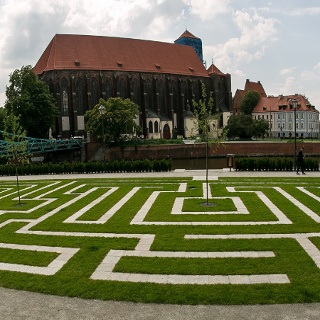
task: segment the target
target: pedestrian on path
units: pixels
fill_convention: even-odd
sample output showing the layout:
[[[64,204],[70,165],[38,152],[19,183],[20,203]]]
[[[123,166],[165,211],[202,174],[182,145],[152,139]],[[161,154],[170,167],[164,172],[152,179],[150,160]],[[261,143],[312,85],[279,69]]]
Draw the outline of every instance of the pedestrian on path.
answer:
[[[305,174],[304,169],[304,147],[302,147],[299,152],[297,158],[297,174],[299,174],[299,170],[301,170],[302,174]]]

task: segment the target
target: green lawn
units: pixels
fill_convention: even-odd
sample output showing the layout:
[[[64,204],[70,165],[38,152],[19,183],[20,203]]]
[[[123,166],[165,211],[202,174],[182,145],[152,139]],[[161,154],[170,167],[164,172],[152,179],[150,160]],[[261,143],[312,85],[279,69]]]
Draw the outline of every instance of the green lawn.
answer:
[[[210,193],[212,197],[206,202],[203,181],[195,181],[190,178],[154,179],[97,179],[20,181],[21,206],[18,206],[16,182],[2,180],[0,186],[0,286],[66,296],[95,299],[182,304],[252,304],[320,302],[320,178],[240,178],[221,178],[217,181],[210,181]],[[289,281],[275,283],[263,281],[240,283],[249,279],[269,276],[272,280],[274,275],[280,275]],[[231,279],[231,283],[210,283],[217,276],[226,279]],[[162,279],[184,279],[180,282],[162,282]],[[124,276],[128,274],[136,276],[138,283]],[[95,272],[101,267],[105,270],[94,279]],[[185,284],[185,279],[195,279],[193,283]],[[107,278],[107,267],[112,277]],[[235,284],[232,279],[237,279],[241,282]],[[200,283],[204,279],[212,279],[207,282]],[[151,279],[158,276],[157,283]]]

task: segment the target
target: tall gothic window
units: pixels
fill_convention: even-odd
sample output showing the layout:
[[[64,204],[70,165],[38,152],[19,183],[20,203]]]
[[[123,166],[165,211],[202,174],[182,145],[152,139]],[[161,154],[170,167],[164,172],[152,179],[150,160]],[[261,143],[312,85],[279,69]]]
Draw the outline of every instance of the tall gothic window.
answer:
[[[62,113],[65,117],[66,116],[68,115],[68,95],[66,91],[63,91],[62,98],[62,104],[63,108]]]
[[[149,80],[146,80],[145,85],[145,93],[147,93],[147,103],[146,108],[153,110],[153,97],[152,93],[151,84]]]
[[[77,113],[78,115],[82,115],[84,114],[83,101],[83,91],[82,80],[80,79],[78,79],[76,83],[76,103]]]
[[[91,83],[91,92],[92,102],[93,106],[97,105],[99,101],[99,89],[98,82],[96,78],[92,78]]]
[[[150,120],[148,125],[149,131],[149,133],[153,133],[153,124],[151,120]]]
[[[104,90],[106,94],[106,100],[107,100],[112,97],[112,87],[111,80],[108,78],[107,77],[105,84],[105,90]]]
[[[134,103],[139,104],[139,87],[138,80],[136,79],[134,79],[132,84],[133,100]]]
[[[68,80],[64,78],[61,83],[62,94],[61,99],[62,97],[62,115],[64,116],[68,116],[69,112],[69,105],[68,88]]]
[[[167,113],[165,109],[165,97],[163,81],[160,80],[159,83],[159,106],[161,114],[166,115],[167,115]]]
[[[158,133],[159,131],[159,126],[158,121],[155,121],[154,125],[154,129],[155,133]]]
[[[119,87],[120,97],[123,99],[127,98],[126,97],[126,86],[125,79],[121,78],[120,79],[120,89]]]

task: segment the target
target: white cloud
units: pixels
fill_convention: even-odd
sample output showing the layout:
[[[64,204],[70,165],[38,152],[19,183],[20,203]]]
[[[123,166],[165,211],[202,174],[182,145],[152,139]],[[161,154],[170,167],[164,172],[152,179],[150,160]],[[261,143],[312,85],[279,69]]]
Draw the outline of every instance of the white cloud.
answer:
[[[294,89],[295,79],[296,81],[295,77],[291,76],[285,79],[285,83],[283,87],[281,88],[280,89],[280,93],[284,95],[287,95],[295,93],[293,90]]]
[[[3,103],[5,86],[8,82],[10,73],[24,65],[35,64],[50,41],[56,33],[71,33],[126,37],[173,42],[187,27],[190,32],[202,38],[204,58],[209,63],[213,62],[222,72],[231,74],[233,92],[238,88],[243,88],[245,78],[261,80],[267,91],[271,87],[273,91],[284,90],[288,93],[296,92],[313,92],[319,104],[320,96],[318,88],[319,79],[315,80],[320,69],[317,42],[308,43],[309,49],[302,56],[297,56],[288,49],[296,42],[296,33],[287,31],[292,29],[292,15],[312,16],[312,24],[306,23],[299,24],[299,33],[309,35],[309,39],[317,39],[319,22],[314,18],[320,14],[320,8],[316,2],[297,5],[297,1],[285,0],[274,2],[249,0],[96,0],[0,0],[0,107]]]
[[[223,0],[225,1],[217,0],[183,0],[185,4],[189,6],[191,15],[192,14],[198,16],[201,20],[206,21],[214,19],[214,17],[218,14],[229,12],[231,9],[229,5],[231,1],[229,0]]]
[[[277,40],[276,36],[277,32],[276,25],[278,21],[272,18],[266,18],[258,14],[257,11],[249,12],[241,11],[237,10],[233,15],[233,20],[235,25],[240,32],[240,36],[231,38],[225,43],[209,47],[210,46],[205,47],[205,54],[211,55],[220,67],[224,69],[232,69],[233,72],[238,69],[239,65],[248,64],[253,60],[260,59],[265,55],[266,48],[271,45],[271,43]]]
[[[288,67],[290,68],[285,68],[280,70],[279,75],[284,76],[285,76],[292,73],[294,71],[295,67]]]
[[[289,14],[293,16],[301,16],[308,15],[312,16],[316,15],[320,15],[320,7],[309,7],[307,8],[300,8],[290,11]]]

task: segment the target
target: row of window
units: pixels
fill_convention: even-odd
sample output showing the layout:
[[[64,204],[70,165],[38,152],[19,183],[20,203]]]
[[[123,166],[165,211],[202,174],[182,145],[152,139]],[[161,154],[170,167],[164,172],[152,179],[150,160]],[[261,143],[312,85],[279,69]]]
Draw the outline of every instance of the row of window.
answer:
[[[277,119],[280,120],[284,120],[287,118],[286,115],[288,115],[288,120],[292,120],[294,117],[294,113],[280,114],[278,112],[277,117]],[[262,119],[269,120],[269,114],[264,114],[262,115],[255,115],[254,118],[259,120]],[[311,120],[317,120],[319,116],[316,114],[313,113],[308,115],[308,119]],[[304,119],[305,115],[305,113],[296,113],[296,119]],[[272,114],[270,114],[270,118],[272,121]]]
[[[319,129],[319,125],[314,123],[309,123],[308,129],[311,130],[317,130],[318,127]],[[305,123],[303,122],[297,122],[296,125],[296,129],[305,129]],[[282,130],[286,130],[286,125],[287,124],[278,122],[277,127],[278,129]],[[292,126],[293,128],[292,122],[289,122],[288,125],[288,130],[292,130]]]

